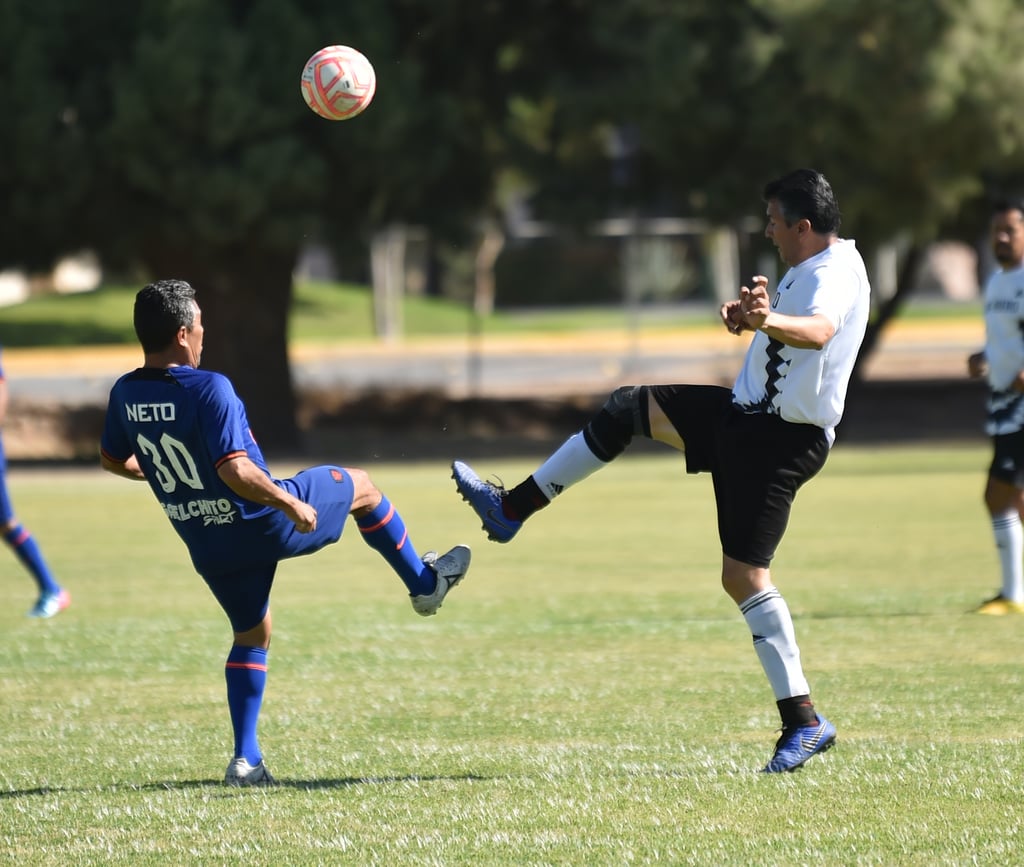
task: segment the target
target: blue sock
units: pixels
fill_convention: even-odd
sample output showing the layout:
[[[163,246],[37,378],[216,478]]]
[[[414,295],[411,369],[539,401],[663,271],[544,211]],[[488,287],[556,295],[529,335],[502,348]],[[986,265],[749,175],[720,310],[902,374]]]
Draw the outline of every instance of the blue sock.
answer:
[[[244,757],[253,767],[262,760],[257,738],[257,725],[267,678],[267,649],[233,645],[226,662],[225,672],[229,710],[234,734],[234,757]]]
[[[43,558],[38,545],[32,536],[22,525],[18,524],[4,534],[4,539],[35,579],[41,593],[58,593],[61,589]]]
[[[411,596],[431,594],[437,585],[434,571],[425,566],[409,540],[407,530],[401,517],[387,498],[383,497],[379,505],[370,513],[357,519],[356,523],[368,545],[379,552],[406,585]]]

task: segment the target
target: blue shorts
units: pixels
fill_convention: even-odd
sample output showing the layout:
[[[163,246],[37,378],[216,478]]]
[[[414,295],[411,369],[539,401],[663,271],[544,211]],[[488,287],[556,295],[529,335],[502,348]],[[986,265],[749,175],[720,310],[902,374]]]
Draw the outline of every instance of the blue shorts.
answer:
[[[354,496],[354,487],[351,477],[338,466],[318,466],[303,471],[291,478],[278,481],[281,487],[299,499],[313,506],[317,512],[317,529],[309,534],[299,533],[292,522],[279,511],[274,511],[267,529],[271,549],[265,561],[230,571],[201,573],[204,580],[227,615],[235,632],[244,632],[258,625],[266,615],[274,578],[279,561],[313,553],[340,539]]]

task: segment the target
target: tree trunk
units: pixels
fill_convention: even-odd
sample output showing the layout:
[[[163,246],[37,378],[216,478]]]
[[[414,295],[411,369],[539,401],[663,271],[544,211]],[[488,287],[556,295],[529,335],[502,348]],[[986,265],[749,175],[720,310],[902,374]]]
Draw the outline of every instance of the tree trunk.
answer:
[[[401,338],[404,329],[403,312],[405,289],[406,226],[395,223],[374,234],[371,243],[371,270],[373,289],[373,310],[376,336],[388,342],[394,342]]]
[[[205,330],[202,367],[223,373],[230,378],[245,405],[253,435],[267,453],[293,453],[301,446],[296,419],[296,404],[287,349],[287,324],[293,291],[292,274],[296,259],[295,255],[247,249],[233,251],[214,262],[197,259],[192,251],[161,251],[158,262],[149,261],[158,279],[168,277],[184,278],[195,288]]]
[[[496,286],[495,265],[505,245],[505,234],[499,221],[495,219],[486,219],[483,224],[481,235],[475,258],[473,308],[476,317],[485,317],[493,313],[496,299]]]

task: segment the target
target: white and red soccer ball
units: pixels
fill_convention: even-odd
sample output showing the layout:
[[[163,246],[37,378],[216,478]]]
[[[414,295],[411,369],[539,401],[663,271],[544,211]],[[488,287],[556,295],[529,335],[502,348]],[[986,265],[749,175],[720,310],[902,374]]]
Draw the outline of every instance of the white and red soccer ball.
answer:
[[[301,78],[301,91],[305,101],[312,111],[324,118],[331,120],[345,120],[356,116],[366,109],[375,94],[376,80],[374,69],[367,58],[357,50],[344,45],[333,45],[322,48],[311,56],[304,67]]]

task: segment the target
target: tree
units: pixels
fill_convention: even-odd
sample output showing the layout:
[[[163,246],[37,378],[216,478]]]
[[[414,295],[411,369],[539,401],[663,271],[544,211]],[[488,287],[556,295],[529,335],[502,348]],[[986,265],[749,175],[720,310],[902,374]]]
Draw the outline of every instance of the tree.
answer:
[[[548,0],[528,0],[512,10],[493,2],[472,5],[402,0],[354,6],[311,0],[298,8],[272,0],[113,0],[98,5],[58,0],[0,5],[1,111],[19,122],[0,129],[0,148],[13,157],[0,167],[0,193],[9,204],[10,231],[0,237],[0,262],[42,265],[64,252],[89,246],[110,266],[190,279],[198,290],[209,337],[203,363],[232,375],[264,446],[295,446],[294,400],[287,358],[287,317],[291,295],[291,272],[302,245],[311,239],[368,238],[395,221],[421,223],[441,237],[459,241],[470,237],[473,217],[492,205],[497,161],[503,154],[501,125],[513,93],[536,94],[547,78],[534,56],[553,57],[560,46],[571,61],[585,31],[576,27],[584,3],[569,2],[553,17]],[[299,95],[298,75],[306,58],[338,35],[363,50],[376,65],[379,85],[374,105],[355,121],[332,125],[308,112]]]
[[[484,226],[480,265],[500,246],[499,216],[511,195],[528,195],[538,215],[577,222],[640,209],[704,217],[723,225],[751,215],[762,180],[797,164],[817,165],[833,179],[849,226],[866,248],[904,230],[920,241],[944,229],[999,179],[1024,175],[1024,116],[1017,107],[1024,80],[1024,10],[1013,0],[734,0],[521,1],[391,0],[355,5],[319,0],[109,0],[101,4],[60,0],[0,1],[0,112],[10,121],[0,126],[0,192],[8,214],[0,241],[0,263],[36,266],[86,246],[124,273],[184,277],[197,285],[210,337],[204,363],[231,374],[250,408],[254,428],[266,447],[291,447],[297,443],[286,341],[292,268],[305,242],[367,242],[374,233],[403,221],[427,227],[434,243],[473,246]],[[374,105],[357,119],[334,125],[310,113],[299,96],[298,75],[307,56],[330,41],[351,43],[369,56],[379,75]]]

